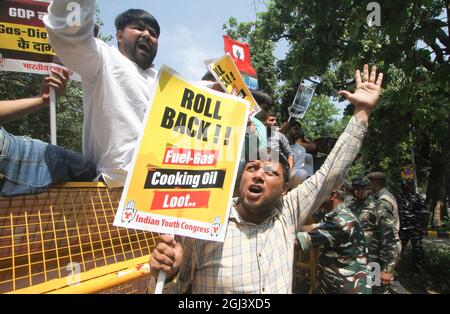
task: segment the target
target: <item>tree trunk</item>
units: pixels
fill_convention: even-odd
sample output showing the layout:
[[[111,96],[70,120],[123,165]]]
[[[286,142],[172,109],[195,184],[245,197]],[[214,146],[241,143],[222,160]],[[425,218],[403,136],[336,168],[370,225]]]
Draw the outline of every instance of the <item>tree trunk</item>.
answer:
[[[448,219],[448,210],[450,199],[450,112],[447,119],[447,135],[444,141],[443,150],[444,175],[444,183],[445,187],[444,200],[444,207],[442,208],[441,219]],[[447,14],[449,9],[447,6]],[[448,0],[447,3],[448,5]],[[449,27],[450,29],[450,24]]]
[[[440,211],[440,218],[441,222],[447,220],[448,218],[448,204],[446,200],[442,202],[442,205]]]
[[[435,156],[432,159],[430,175],[428,179],[428,184],[426,198],[426,202],[431,213],[430,218],[430,223],[434,224],[435,215],[437,214],[435,210],[439,201],[443,199],[444,194],[444,173],[445,167],[442,161],[442,154],[437,155],[439,156]]]
[[[440,227],[442,226],[441,215],[442,210],[443,206],[443,205],[442,201],[438,201],[436,204],[434,211],[433,226],[436,227]]]

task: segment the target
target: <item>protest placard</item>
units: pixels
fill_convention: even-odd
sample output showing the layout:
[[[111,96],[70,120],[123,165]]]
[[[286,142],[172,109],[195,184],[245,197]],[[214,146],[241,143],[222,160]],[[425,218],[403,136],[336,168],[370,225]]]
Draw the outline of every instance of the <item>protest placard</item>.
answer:
[[[61,72],[62,65],[60,61],[56,56],[48,41],[48,35],[42,19],[46,14],[50,1],[18,0],[14,1],[10,0],[2,0],[0,3],[0,71],[6,71],[19,72],[48,75],[51,68]],[[79,75],[68,69],[71,79],[80,80]]]
[[[227,93],[244,99],[250,102],[250,111],[249,116],[252,117],[262,110],[259,106],[253,97],[249,89],[245,83],[238,69],[231,56],[227,53],[222,57],[216,60],[212,61],[206,61],[207,67],[208,69],[213,75]]]
[[[183,79],[167,66],[162,66],[152,92],[152,103],[144,119],[144,127],[135,150],[132,163],[114,223],[115,226],[179,235],[214,241],[223,241],[225,234],[232,198],[232,194],[245,133],[249,105],[247,101],[189,82]]]
[[[414,173],[414,166],[411,164],[404,166],[401,167],[401,178],[404,179],[413,179],[415,178]]]
[[[258,84],[257,73],[253,67],[251,61],[250,48],[249,44],[240,42],[232,39],[226,35],[223,35],[224,43],[224,51],[229,54],[232,58],[239,71],[242,75],[244,81],[247,87],[251,90],[257,90],[259,86]]]

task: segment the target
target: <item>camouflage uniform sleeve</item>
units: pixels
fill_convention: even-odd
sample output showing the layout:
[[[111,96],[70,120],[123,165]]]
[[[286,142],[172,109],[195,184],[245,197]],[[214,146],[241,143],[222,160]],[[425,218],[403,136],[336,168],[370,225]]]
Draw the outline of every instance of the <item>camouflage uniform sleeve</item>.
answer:
[[[394,208],[392,204],[388,201],[386,199],[380,198],[379,197],[379,201],[392,212],[393,212]]]
[[[393,212],[391,207],[386,206],[384,202],[380,202],[380,206],[377,206],[377,224],[379,232],[380,240],[380,252],[379,256],[381,264],[381,271],[388,273],[393,273],[398,257],[398,253],[396,249],[395,226],[395,221]]]
[[[303,224],[320,206],[330,194],[335,186],[342,183],[347,171],[356,157],[360,149],[364,137],[367,131],[367,123],[363,121],[359,121],[357,117],[353,116],[320,169],[312,176],[296,188],[283,197],[283,204],[282,209],[287,216],[292,218],[292,222],[297,228]]]
[[[429,212],[429,211],[422,197],[418,194],[416,194],[415,197],[415,203],[416,211],[421,212]]]
[[[414,214],[417,218],[416,217],[419,228],[426,229],[428,225],[430,213],[423,199],[419,194],[415,194],[413,199],[414,199],[413,205],[414,209]]]
[[[316,249],[317,248],[329,248],[334,246],[337,242],[341,241],[344,234],[343,228],[338,223],[333,220],[320,223],[315,229],[310,232],[300,232],[297,234],[302,250],[307,251],[312,247]]]

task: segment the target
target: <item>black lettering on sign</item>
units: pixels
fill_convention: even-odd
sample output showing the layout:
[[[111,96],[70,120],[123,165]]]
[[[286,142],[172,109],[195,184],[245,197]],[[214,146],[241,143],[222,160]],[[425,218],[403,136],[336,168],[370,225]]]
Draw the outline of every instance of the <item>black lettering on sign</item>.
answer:
[[[221,104],[221,102],[217,100],[214,106],[214,110],[211,109],[212,105],[212,99],[208,98],[201,94],[195,94],[191,89],[185,88],[180,105],[183,108],[191,110],[197,113],[213,119],[221,120],[222,118],[219,113]]]
[[[224,170],[185,170],[163,169],[149,169],[144,186],[144,189],[190,189],[213,188],[223,188],[226,171]]]
[[[221,67],[222,66],[218,65],[214,67],[213,70],[220,78],[225,72]]]
[[[221,100],[215,100],[200,93],[196,94],[191,90],[185,87],[181,100],[180,107],[197,113],[189,116],[189,113],[183,112],[178,112],[170,107],[166,107],[163,114],[160,126],[166,129],[172,130],[181,134],[206,142],[214,136],[214,143],[216,144],[221,142],[219,138],[224,139],[224,145],[228,145],[231,132],[231,128],[224,129],[225,133],[221,132],[221,125],[202,120],[202,116],[212,119],[221,121],[222,117],[220,114],[221,104]],[[214,135],[208,134],[214,132]]]
[[[195,93],[191,90],[187,88],[185,88],[182,98],[181,105],[182,108],[185,108],[191,110],[194,97],[195,97]]]
[[[177,113],[176,112],[174,109],[167,107],[166,106],[162,121],[161,122],[161,127],[168,129],[172,129],[174,124],[174,118],[175,118]]]

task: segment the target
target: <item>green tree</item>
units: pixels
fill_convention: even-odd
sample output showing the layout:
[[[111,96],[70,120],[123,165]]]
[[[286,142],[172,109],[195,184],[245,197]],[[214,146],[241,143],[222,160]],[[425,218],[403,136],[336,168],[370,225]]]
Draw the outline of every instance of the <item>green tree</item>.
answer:
[[[275,46],[273,42],[266,39],[261,27],[257,22],[248,22],[240,23],[232,16],[223,26],[229,37],[242,42],[249,43],[251,50],[253,64],[258,74],[260,89],[267,92],[281,101],[276,101],[273,110],[278,114],[282,121],[287,121],[288,117],[288,107],[292,103],[299,84],[290,80],[281,86],[277,86],[276,69],[276,59],[273,54]],[[310,109],[302,121],[308,137],[314,139],[321,136],[335,136],[340,132],[336,131],[341,127],[341,122],[337,120],[334,116],[338,115],[338,111],[329,98],[323,96],[313,99]],[[276,95],[282,95],[281,99]]]
[[[323,136],[338,137],[340,133],[342,133],[344,125],[338,117],[339,116],[339,112],[335,105],[330,101],[329,97],[322,95],[313,98],[310,106],[304,117],[300,121],[301,125],[306,137],[313,140]]]
[[[376,1],[381,5],[380,26],[369,26],[367,22],[369,1],[293,0],[272,0],[267,2],[267,10],[260,14],[260,24],[266,37],[270,38],[275,42],[283,38],[289,42],[289,49],[285,58],[278,63],[279,79],[285,81],[288,86],[294,86],[305,78],[318,82],[317,93],[332,96],[339,90],[351,88],[354,84],[353,77],[354,68],[361,68],[364,63],[376,63],[385,74],[383,95],[379,105],[373,112],[368,134],[362,150],[364,167],[367,171],[378,169],[387,171],[392,183],[398,178],[400,166],[411,161],[412,148],[414,148],[419,179],[426,187],[431,209],[436,200],[450,194],[450,168],[444,165],[450,164],[450,138],[449,69],[449,0],[402,0],[394,1],[388,0]],[[292,91],[286,88],[284,98],[292,98]],[[346,112],[351,112],[350,106]]]

